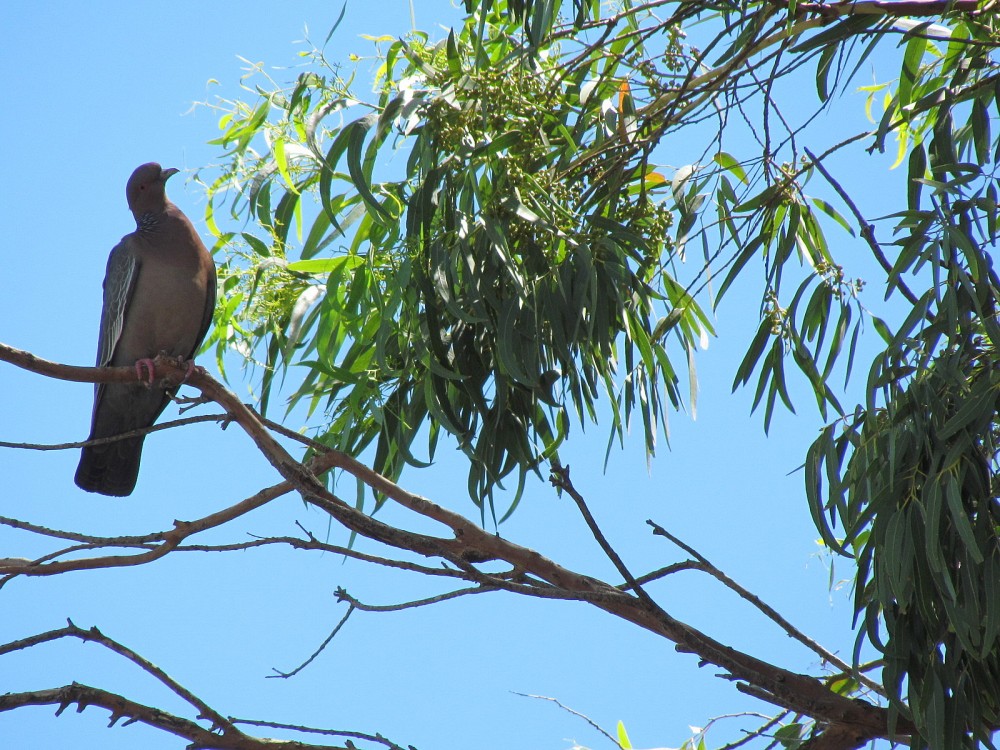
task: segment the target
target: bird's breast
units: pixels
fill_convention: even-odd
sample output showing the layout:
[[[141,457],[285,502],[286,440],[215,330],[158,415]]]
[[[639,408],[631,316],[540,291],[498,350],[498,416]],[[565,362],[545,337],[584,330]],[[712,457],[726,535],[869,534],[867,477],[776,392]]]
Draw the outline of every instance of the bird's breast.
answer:
[[[162,352],[172,356],[190,358],[194,354],[206,304],[207,280],[202,269],[186,264],[181,265],[144,259],[124,318],[121,334],[114,353],[112,365],[132,365],[137,359],[151,358]]]

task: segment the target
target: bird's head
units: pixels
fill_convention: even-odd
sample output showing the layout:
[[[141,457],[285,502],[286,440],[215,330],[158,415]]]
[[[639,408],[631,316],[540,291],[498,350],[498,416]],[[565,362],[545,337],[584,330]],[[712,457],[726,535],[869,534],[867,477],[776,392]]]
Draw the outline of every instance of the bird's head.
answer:
[[[152,162],[141,165],[135,169],[128,181],[126,189],[126,195],[129,208],[136,217],[149,212],[162,211],[166,205],[165,182],[180,170],[174,168],[163,169],[159,164]]]

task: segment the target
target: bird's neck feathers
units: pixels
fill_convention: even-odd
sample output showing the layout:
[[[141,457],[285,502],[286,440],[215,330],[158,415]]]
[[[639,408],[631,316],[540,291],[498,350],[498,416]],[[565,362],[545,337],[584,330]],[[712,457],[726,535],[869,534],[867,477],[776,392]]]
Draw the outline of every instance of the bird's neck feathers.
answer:
[[[165,201],[162,207],[133,212],[137,226],[137,232],[143,234],[155,232],[161,229],[171,213],[170,209],[175,208],[169,201]]]

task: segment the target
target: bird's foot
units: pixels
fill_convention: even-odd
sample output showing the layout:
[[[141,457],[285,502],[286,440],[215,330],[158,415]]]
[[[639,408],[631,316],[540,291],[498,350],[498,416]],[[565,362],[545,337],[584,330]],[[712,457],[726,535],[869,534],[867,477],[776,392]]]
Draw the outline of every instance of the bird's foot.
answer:
[[[138,379],[148,386],[152,386],[155,376],[155,361],[151,358],[143,358],[135,361],[135,369]],[[145,369],[147,374],[143,374]]]
[[[169,383],[171,387],[175,388],[187,382],[192,375],[196,372],[205,373],[204,369],[194,363],[193,359],[188,359],[184,357],[175,357],[162,350],[155,359],[142,361],[160,365],[165,369],[173,368],[183,370],[183,374],[179,377],[172,372],[165,378],[165,383]],[[152,376],[149,382],[152,383]]]

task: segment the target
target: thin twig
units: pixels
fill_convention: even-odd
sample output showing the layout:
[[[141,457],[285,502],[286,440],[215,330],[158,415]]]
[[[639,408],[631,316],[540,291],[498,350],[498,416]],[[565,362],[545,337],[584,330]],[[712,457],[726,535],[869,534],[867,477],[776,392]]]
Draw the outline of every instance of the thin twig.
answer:
[[[392,750],[408,750],[403,747],[379,734],[371,734],[353,731],[324,729],[277,722],[229,717],[234,724],[243,724],[260,727],[288,730],[297,732],[358,739],[381,744]]]
[[[303,539],[296,537],[267,537],[247,541],[224,544],[209,544],[203,545],[195,544],[181,545],[175,548],[175,552],[225,552],[247,550],[270,545],[287,545],[296,549],[326,552],[368,563],[418,573],[422,575],[455,578],[466,578],[467,574],[463,571],[452,568],[430,566],[363,553],[355,549],[321,542],[313,538]]]
[[[176,521],[173,530],[140,537],[145,540],[160,542],[156,546],[141,553],[130,555],[111,555],[88,558],[47,562],[34,561],[28,566],[0,566],[0,587],[17,575],[39,576],[60,574],[69,571],[141,565],[163,557],[177,547],[183,540],[196,533],[219,526],[247,513],[292,490],[293,486],[287,481],[263,490],[230,507],[191,522]],[[139,546],[126,536],[117,540],[106,546]],[[70,550],[63,550],[56,554],[60,555]],[[4,519],[8,522],[14,519]]]
[[[575,488],[570,479],[568,466],[553,465],[551,472],[550,481],[554,486],[568,494],[573,499],[584,519],[598,543],[624,579],[628,590],[632,590],[654,612],[665,614],[638,582],[628,569],[624,562],[607,540],[589,509],[583,497]]]
[[[635,583],[642,585],[658,580],[672,574],[688,570],[704,570],[704,566],[694,561],[683,561],[666,566],[637,577],[634,579]],[[631,589],[631,584],[627,583],[623,583],[616,587],[621,590],[626,591]]]
[[[761,736],[765,736],[773,727],[779,724],[791,713],[787,711],[783,711],[776,716],[757,729],[751,732],[746,732],[745,736],[740,739],[722,746],[719,750],[735,750]]]
[[[79,532],[54,529],[17,519],[4,516],[0,516],[0,524],[16,529],[29,531],[38,535],[94,545],[109,546],[133,546],[162,541],[168,532],[155,532],[140,536],[128,536],[108,537],[85,534]]]
[[[362,603],[352,596],[344,588],[337,588],[336,593],[337,601],[347,601],[353,607],[365,612],[383,612],[398,611],[430,605],[457,598],[470,595],[494,592],[501,589],[496,586],[482,585],[457,590],[434,596],[393,605],[368,605]]]
[[[565,711],[585,721],[594,729],[612,742],[615,747],[621,748],[621,744],[610,734],[588,716],[565,705],[558,700],[548,696],[529,694],[513,691],[512,692],[516,695],[527,698],[552,702]]]
[[[82,441],[46,444],[0,441],[0,448],[5,448],[43,451],[66,450],[112,443],[160,431],[197,423],[210,422],[228,423],[231,419],[225,414],[213,414],[181,418],[169,421],[103,438],[98,438]]]
[[[79,534],[51,529],[16,519],[0,516],[0,524],[23,529],[41,535],[81,542],[87,545],[69,547],[25,563],[11,558],[0,561],[0,588],[17,575],[39,576],[60,574],[69,571],[132,566],[149,563],[168,554],[179,546],[182,541],[200,532],[220,526],[248,513],[293,490],[295,485],[286,481],[265,489],[229,507],[194,521],[175,521],[173,529],[139,536],[103,537]],[[144,553],[129,555],[110,555],[78,559],[50,561],[56,558],[85,549],[92,549],[97,547],[142,548]],[[317,455],[307,465],[316,473],[321,474],[328,470],[335,456]]]
[[[880,245],[876,239],[874,225],[869,223],[848,193],[824,166],[821,159],[817,158],[807,147],[804,151],[813,165],[827,181],[848,207],[858,222],[860,233],[868,244],[880,266],[891,278],[893,271],[893,266],[883,252]],[[912,305],[918,304],[919,300],[902,279],[898,277],[895,284],[907,301]]]
[[[352,602],[345,614],[332,631],[315,651],[312,655],[297,667],[289,672],[283,672],[275,668],[271,668],[275,674],[265,676],[268,678],[282,678],[286,679],[294,676],[300,672],[317,658],[324,650],[345,624],[356,608]]]
[[[654,535],[664,536],[694,558],[702,565],[705,572],[711,575],[757,609],[781,628],[788,635],[799,642],[831,664],[853,676],[879,695],[885,695],[884,688],[851,668],[848,664],[807,636],[761,599],[731,578],[696,550],[662,527],[651,520],[646,523],[652,527]]]
[[[938,16],[947,12],[959,11],[975,15],[983,11],[981,0],[839,0],[831,3],[819,2],[801,2],[796,5],[796,15],[814,13],[830,19],[843,16],[872,15],[896,17],[919,17]],[[786,8],[789,4],[788,0],[770,0]]]

